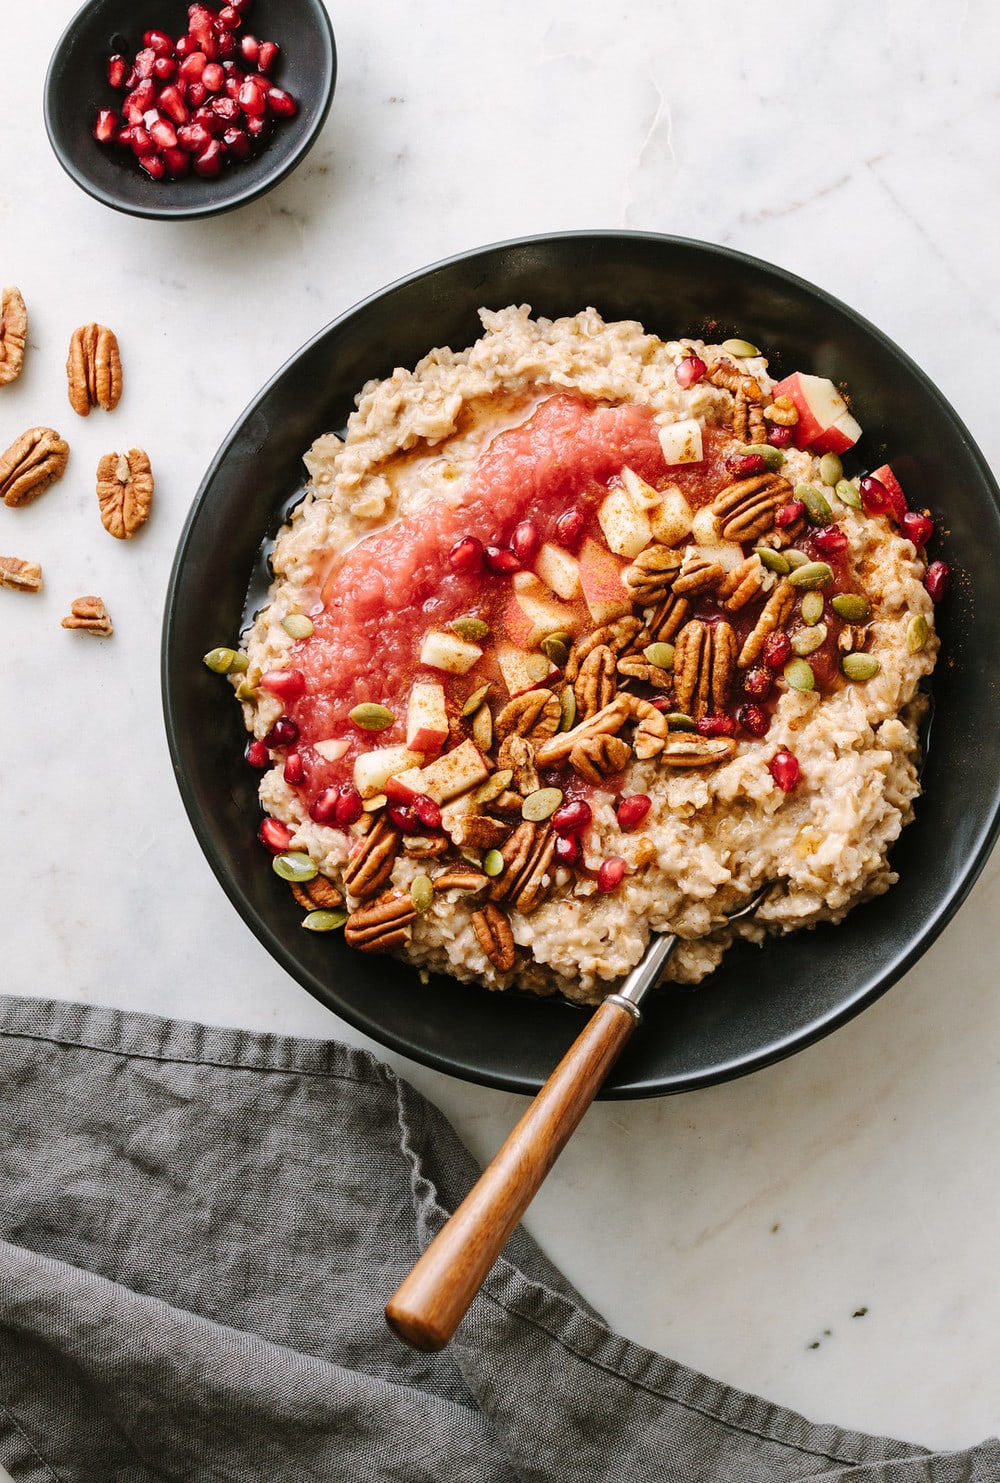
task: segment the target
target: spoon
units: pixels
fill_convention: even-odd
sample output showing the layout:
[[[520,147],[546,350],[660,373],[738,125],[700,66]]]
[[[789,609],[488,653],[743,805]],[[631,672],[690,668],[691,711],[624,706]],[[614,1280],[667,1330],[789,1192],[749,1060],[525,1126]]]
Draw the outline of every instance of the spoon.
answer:
[[[449,1342],[497,1257],[640,1022],[642,1000],[659,978],[680,939],[675,933],[654,935],[643,958],[616,990],[602,1001],[464,1200],[441,1229],[387,1303],[385,1313],[388,1324],[401,1339],[415,1349],[428,1352],[440,1350]],[[755,914],[771,887],[766,884],[741,908],[726,918],[728,924]]]

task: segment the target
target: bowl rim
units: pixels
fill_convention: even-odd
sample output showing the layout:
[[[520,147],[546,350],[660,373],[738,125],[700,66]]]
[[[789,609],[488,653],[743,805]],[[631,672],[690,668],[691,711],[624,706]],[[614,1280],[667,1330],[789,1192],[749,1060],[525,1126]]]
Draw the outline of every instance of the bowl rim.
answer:
[[[338,59],[332,21],[323,0],[297,0],[316,18],[321,44],[314,59],[322,68],[322,87],[317,93],[318,106],[308,126],[270,171],[250,184],[239,186],[239,171],[229,171],[214,180],[204,180],[207,193],[235,180],[237,187],[205,204],[149,206],[103,187],[77,164],[72,152],[65,146],[56,115],[54,83],[64,51],[69,47],[75,31],[87,15],[110,0],[84,0],[57,40],[47,65],[42,94],[44,128],[54,155],[65,173],[90,197],[113,210],[144,220],[177,221],[199,220],[229,212],[255,201],[284,181],[312,149],[328,117],[336,87]],[[286,130],[285,140],[295,137]]]
[[[269,923],[259,918],[247,902],[239,880],[218,860],[212,832],[203,818],[183,766],[181,738],[174,713],[170,669],[171,642],[175,624],[175,592],[208,490],[248,420],[290,369],[315,346],[386,296],[446,270],[506,251],[570,243],[648,242],[664,248],[706,252],[744,270],[759,271],[831,307],[901,362],[958,432],[1000,516],[1000,486],[964,422],[929,376],[884,332],[844,302],[804,278],[763,259],[715,243],[669,234],[621,229],[579,229],[509,238],[460,251],[399,277],[363,297],[322,327],[285,360],[233,422],[204,473],[180,533],[166,589],[161,644],[161,701],[173,769],[189,821],[220,885],[254,935],[290,975],[336,1014],[386,1048],[440,1072],[502,1090],[534,1094],[542,1080],[522,1074],[488,1071],[413,1042],[377,1021],[315,989],[305,982],[303,967]],[[821,1040],[880,998],[918,961],[954,917],[980,876],[1000,833],[1000,773],[969,852],[919,929],[879,970],[876,978],[812,1019],[810,1023],[749,1052],[719,1060],[704,1069],[608,1085],[598,1094],[601,1100],[623,1100],[675,1094],[731,1080],[765,1068]],[[565,1004],[582,1022],[594,1007]]]

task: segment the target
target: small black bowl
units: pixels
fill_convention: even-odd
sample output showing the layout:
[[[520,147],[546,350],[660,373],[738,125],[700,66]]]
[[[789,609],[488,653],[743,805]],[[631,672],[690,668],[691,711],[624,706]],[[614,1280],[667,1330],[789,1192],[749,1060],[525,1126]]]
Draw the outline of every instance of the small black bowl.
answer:
[[[270,953],[310,992],[374,1039],[412,1058],[460,1077],[517,1091],[536,1090],[586,1020],[586,1011],[559,1001],[501,994],[435,977],[425,984],[404,963],[355,953],[329,935],[302,931],[300,910],[257,844],[257,777],[242,759],[246,738],[231,689],[201,663],[204,651],[238,639],[249,588],[263,593],[259,548],[303,486],[302,452],[319,433],[341,428],[363,383],[414,363],[433,346],[466,347],[481,331],[476,308],[526,303],[548,318],[594,306],[608,319],[635,318],[660,337],[738,335],[766,348],[775,375],[804,369],[848,385],[865,434],[857,452],[870,468],[890,457],[914,505],[931,507],[939,526],[934,549],[956,568],[953,592],[937,611],[944,653],[934,678],[935,712],[915,817],[891,852],[899,880],[886,894],[852,911],[842,923],[730,950],[721,968],[696,991],[662,990],[644,1010],[644,1023],[606,1084],[607,1096],[645,1096],[679,1091],[743,1074],[802,1048],[858,1013],[911,967],[960,906],[990,852],[1000,820],[1000,606],[993,599],[1000,552],[1000,492],[963,423],[929,379],[882,333],[843,304],[789,273],[717,246],[637,233],[574,233],[499,244],[443,262],[385,289],[323,330],[266,385],[225,440],[201,486],[178,549],[167,597],[162,662],[166,723],[175,772],[193,827],[225,891]]]
[[[294,118],[279,118],[261,151],[248,160],[231,162],[215,179],[190,174],[177,181],[154,181],[141,170],[131,152],[96,141],[91,130],[100,107],[120,107],[124,93],[111,89],[106,76],[107,56],[118,51],[131,59],[141,47],[143,31],[156,28],[178,37],[187,29],[187,0],[89,0],[71,21],[55,49],[47,73],[44,92],[44,119],[50,142],[61,165],[84,191],[111,208],[148,219],[183,220],[219,214],[250,202],[273,188],[299,164],[315,143],[330,108],[336,79],[336,50],[328,13],[322,0],[256,0],[247,12],[243,29],[282,48],[273,73],[274,82],[293,95],[299,106]]]

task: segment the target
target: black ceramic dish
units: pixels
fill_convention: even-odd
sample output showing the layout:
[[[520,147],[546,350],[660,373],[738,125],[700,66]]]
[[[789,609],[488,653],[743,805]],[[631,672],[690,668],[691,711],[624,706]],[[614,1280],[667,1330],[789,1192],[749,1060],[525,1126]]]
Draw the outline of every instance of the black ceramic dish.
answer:
[[[134,57],[146,28],[162,29],[173,37],[184,33],[187,23],[187,0],[89,0],[71,21],[52,55],[44,88],[44,120],[51,145],[62,166],[82,189],[107,206],[132,215],[159,220],[182,220],[218,214],[250,202],[276,186],[299,164],[314,144],[328,113],[336,80],[336,50],[324,0],[255,0],[245,16],[245,30],[278,43],[282,51],[273,72],[274,81],[294,96],[299,106],[295,117],[278,119],[265,145],[254,158],[232,164],[213,180],[190,175],[175,181],[153,181],[140,170],[130,152],[96,142],[91,131],[99,107],[120,107],[123,94],[110,88],[106,76],[106,59],[113,51]]]
[[[167,729],[177,779],[195,831],[226,892],[257,936],[294,977],[333,1010],[388,1047],[460,1077],[519,1091],[536,1090],[578,1031],[586,1012],[561,1002],[495,994],[439,978],[424,986],[408,967],[354,953],[329,936],[302,931],[300,911],[257,843],[256,777],[241,759],[246,738],[230,688],[200,662],[209,647],[236,641],[258,546],[302,483],[301,453],[318,433],[342,426],[364,381],[417,361],[432,345],[465,346],[480,332],[476,309],[528,301],[536,313],[554,317],[594,305],[606,318],[635,317],[659,336],[739,334],[767,348],[775,374],[802,368],[847,384],[865,434],[858,451],[870,468],[890,457],[914,503],[931,507],[944,534],[936,549],[954,565],[959,580],[938,613],[946,657],[936,676],[936,714],[916,816],[892,854],[900,881],[888,894],[857,909],[841,924],[731,951],[719,972],[696,991],[663,990],[645,1012],[644,1026],[608,1081],[605,1096],[643,1096],[678,1091],[743,1074],[805,1046],[857,1013],[900,977],[936,937],[965,897],[994,844],[1000,804],[1000,689],[994,657],[1000,650],[1000,610],[992,600],[1000,545],[1000,498],[995,482],[959,418],[918,368],[874,327],[831,297],[780,270],[718,247],[643,234],[591,233],[538,238],[492,246],[436,265],[383,291],[322,331],[266,386],[226,439],[205,478],[180,543],[168,593],[163,648],[163,680]]]

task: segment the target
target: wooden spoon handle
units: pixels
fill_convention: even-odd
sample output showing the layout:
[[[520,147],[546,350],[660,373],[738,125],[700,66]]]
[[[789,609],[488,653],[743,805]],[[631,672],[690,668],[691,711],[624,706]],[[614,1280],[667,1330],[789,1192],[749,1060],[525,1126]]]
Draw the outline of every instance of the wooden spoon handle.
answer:
[[[403,1341],[421,1351],[437,1351],[447,1344],[528,1205],[596,1095],[638,1022],[636,1014],[609,998],[600,1005],[471,1190],[394,1293],[385,1310],[388,1323]]]

